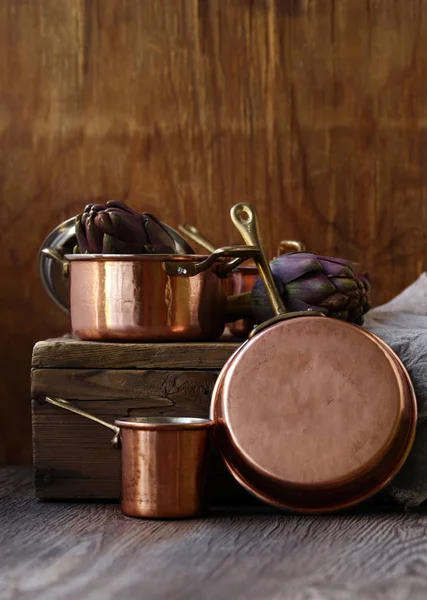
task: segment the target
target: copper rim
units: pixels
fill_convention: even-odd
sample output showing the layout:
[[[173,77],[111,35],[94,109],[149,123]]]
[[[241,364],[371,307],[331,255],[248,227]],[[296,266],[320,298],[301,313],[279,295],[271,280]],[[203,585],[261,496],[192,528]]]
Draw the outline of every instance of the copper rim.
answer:
[[[186,417],[126,417],[115,420],[115,425],[124,429],[149,430],[176,430],[206,429],[213,426],[213,422],[209,419]]]
[[[199,255],[157,254],[68,254],[64,257],[69,261],[95,261],[99,262],[112,261],[124,261],[128,262],[143,261],[175,261],[196,262],[208,258],[209,255]],[[215,260],[228,260],[225,258],[221,257]]]
[[[400,360],[390,348],[373,334],[364,330],[359,330],[380,349],[388,361],[395,375],[396,381],[401,393],[402,410],[396,430],[379,455],[375,457],[367,469],[354,474],[354,480],[335,481],[333,485],[323,485],[321,489],[312,485],[290,485],[276,478],[267,478],[256,471],[250,457],[241,452],[227,430],[227,417],[224,413],[223,401],[224,393],[224,381],[236,362],[236,358],[241,354],[248,345],[256,343],[257,336],[241,346],[225,365],[216,383],[212,398],[211,417],[216,423],[215,437],[220,451],[228,467],[234,476],[248,491],[269,504],[299,512],[314,513],[327,512],[348,507],[367,499],[388,484],[404,463],[410,451],[414,439],[417,409],[415,395],[407,372]],[[355,327],[348,324],[341,323],[344,327]]]

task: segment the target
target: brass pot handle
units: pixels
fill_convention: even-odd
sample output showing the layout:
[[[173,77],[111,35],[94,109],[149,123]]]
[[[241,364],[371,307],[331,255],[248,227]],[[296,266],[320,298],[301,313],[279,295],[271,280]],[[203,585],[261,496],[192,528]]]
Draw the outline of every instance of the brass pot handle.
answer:
[[[230,212],[232,221],[242,236],[245,242],[250,246],[259,248],[259,251],[255,258],[255,261],[267,292],[271,305],[276,316],[284,315],[287,311],[283,301],[276,286],[270,266],[266,256],[259,231],[259,226],[256,212],[253,206],[247,203],[239,203],[232,207]]]
[[[178,229],[186,235],[193,241],[197,243],[208,251],[212,253],[216,250],[215,246],[204,237],[199,231],[196,227],[190,224],[178,225]]]
[[[120,430],[117,426],[107,422],[78,408],[65,399],[45,396],[38,399],[40,403],[46,402],[53,405],[69,411],[70,412],[74,413],[93,421],[109,429],[114,432],[114,436],[111,442],[114,448],[120,448],[120,439],[119,434]]]
[[[274,280],[269,261],[267,259],[260,235],[258,221],[256,211],[254,207],[247,203],[241,203],[232,207],[230,213],[233,222],[241,234],[246,243],[253,246],[258,246],[260,250],[255,259],[260,274],[267,292],[268,297],[272,306],[275,316],[260,324],[251,331],[249,337],[252,337],[264,328],[268,327],[276,321],[280,321],[285,318],[292,318],[300,316],[304,316],[325,317],[321,312],[308,310],[304,311],[287,313],[286,307],[280,295]]]
[[[256,257],[259,253],[259,247],[240,246],[231,246],[220,248],[211,253],[207,258],[199,262],[181,261],[182,260],[172,261],[165,261],[163,265],[165,272],[171,276],[179,276],[190,277],[198,274],[213,266],[216,261],[220,258],[233,258],[236,259],[218,267],[217,271],[217,275],[221,277],[225,277],[240,264],[246,260]]]
[[[278,256],[285,254],[289,252],[306,252],[306,247],[304,243],[300,241],[294,240],[283,240],[279,242],[278,251]]]

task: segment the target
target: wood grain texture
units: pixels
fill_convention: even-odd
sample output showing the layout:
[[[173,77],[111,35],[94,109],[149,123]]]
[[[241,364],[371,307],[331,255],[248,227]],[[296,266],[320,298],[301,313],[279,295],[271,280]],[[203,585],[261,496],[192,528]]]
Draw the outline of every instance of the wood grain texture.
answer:
[[[387,300],[416,278],[426,265],[426,210],[427,36],[427,13],[424,0],[189,0],[185,2],[129,0],[67,0],[3,0],[0,4],[0,176],[2,251],[0,255],[0,300],[1,362],[4,372],[0,380],[0,461],[27,461],[30,455],[29,372],[31,349],[35,342],[68,329],[67,318],[48,300],[37,279],[36,254],[43,237],[62,220],[79,212],[89,198],[107,195],[126,200],[137,209],[153,212],[173,225],[190,220],[217,245],[239,240],[226,213],[235,200],[252,201],[258,208],[263,234],[270,254],[282,237],[301,238],[318,253],[343,255],[360,261],[372,275],[376,302]]]
[[[184,600],[232,598],[239,600],[424,600],[427,595],[427,513],[416,514],[386,511],[356,512],[321,517],[286,515],[270,509],[225,511],[218,509],[205,518],[179,521],[135,520],[122,516],[116,504],[54,503],[39,502],[33,498],[27,470],[8,469],[0,475],[0,585],[3,600],[74,600],[82,597],[88,600],[134,600],[139,597],[148,600]]]
[[[202,371],[198,372],[184,371],[148,371],[120,369],[102,370],[80,369],[37,369],[32,371],[32,397],[36,397],[49,394],[67,399],[94,400],[110,400],[129,399],[140,401],[142,405],[151,408],[172,407],[176,404],[184,408],[188,406],[190,410],[198,405],[202,405],[204,409],[208,409],[212,390],[218,375],[218,371]]]
[[[124,343],[109,343],[89,342],[65,339],[53,339],[36,343],[33,350],[32,361],[33,368],[65,368],[110,369],[220,369],[240,344],[235,342],[201,343],[172,343],[166,344],[154,343],[150,344]]]

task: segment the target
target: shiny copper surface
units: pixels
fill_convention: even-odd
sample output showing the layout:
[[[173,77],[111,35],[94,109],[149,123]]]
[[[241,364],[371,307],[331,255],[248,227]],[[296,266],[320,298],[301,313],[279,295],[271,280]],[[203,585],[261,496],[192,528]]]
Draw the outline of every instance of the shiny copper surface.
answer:
[[[256,266],[245,265],[236,269],[229,278],[224,280],[224,288],[227,296],[239,294],[252,291],[255,282],[258,276],[258,272]],[[236,321],[228,323],[229,330],[236,337],[246,339],[254,325],[254,323],[251,319],[248,318],[244,319],[240,319]]]
[[[215,273],[215,265],[196,275],[189,277],[169,275],[165,272],[165,264],[178,261],[191,262],[206,258],[193,255],[172,256],[152,255],[66,255],[70,263],[70,298],[72,331],[83,340],[108,340],[173,341],[216,340],[224,329],[225,311],[225,296],[221,281]]]
[[[180,518],[198,516],[202,514],[204,509],[203,501],[207,462],[208,436],[213,422],[202,419],[173,418],[142,418],[120,419],[115,422],[120,429],[122,459],[121,478],[121,509],[124,514],[133,517],[158,518]]]
[[[310,319],[301,317],[276,323],[242,346],[228,362],[217,382],[212,399],[212,417],[217,423],[215,437],[231,472],[245,487],[267,502],[296,510],[319,512],[333,510],[356,503],[376,492],[388,482],[401,466],[410,449],[415,431],[416,409],[415,397],[406,370],[391,349],[372,334],[346,323],[330,319]]]

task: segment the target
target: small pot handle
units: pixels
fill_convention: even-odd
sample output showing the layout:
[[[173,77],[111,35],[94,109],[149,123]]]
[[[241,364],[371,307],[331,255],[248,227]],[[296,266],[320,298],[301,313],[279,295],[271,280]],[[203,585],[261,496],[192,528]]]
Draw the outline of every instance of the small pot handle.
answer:
[[[114,436],[111,442],[114,448],[119,448],[120,444],[120,439],[119,435],[120,429],[116,426],[90,414],[76,407],[66,400],[61,398],[56,398],[45,396],[39,399],[40,403],[46,402],[53,405],[69,411],[79,415],[95,422],[109,429],[114,432]]]
[[[306,247],[304,243],[300,241],[294,240],[283,240],[279,242],[278,251],[278,256],[285,254],[289,252],[306,252]]]
[[[241,246],[231,246],[220,248],[211,253],[207,258],[199,262],[179,261],[165,261],[163,265],[165,272],[171,276],[179,276],[190,277],[198,274],[209,268],[220,258],[232,258],[237,259],[217,268],[217,275],[221,277],[226,277],[230,271],[246,260],[256,257],[260,252],[258,247],[250,247],[243,245]]]
[[[56,248],[45,248],[41,250],[41,254],[61,264],[63,271],[63,275],[65,279],[69,279],[69,263]],[[62,299],[57,292],[53,284],[51,276],[51,273],[48,269],[45,273],[45,284],[48,292],[55,301],[65,312],[69,313],[69,307],[64,303]]]

